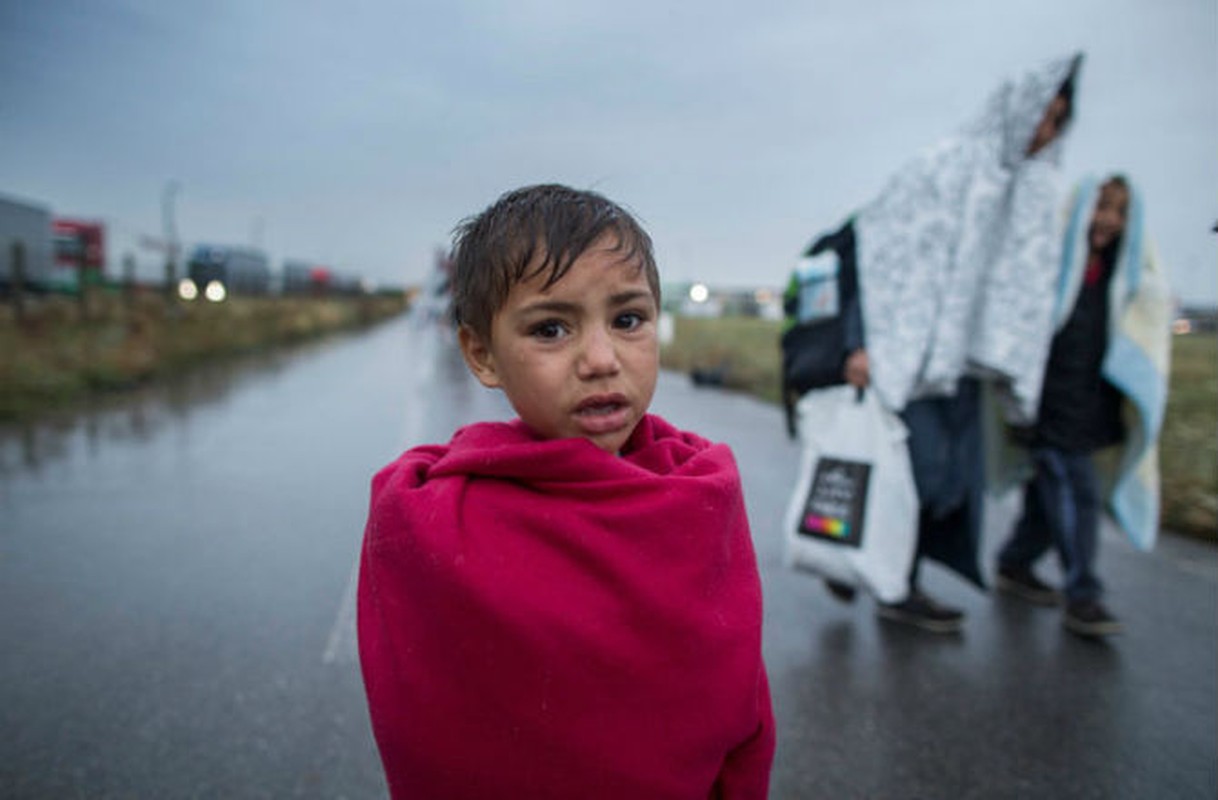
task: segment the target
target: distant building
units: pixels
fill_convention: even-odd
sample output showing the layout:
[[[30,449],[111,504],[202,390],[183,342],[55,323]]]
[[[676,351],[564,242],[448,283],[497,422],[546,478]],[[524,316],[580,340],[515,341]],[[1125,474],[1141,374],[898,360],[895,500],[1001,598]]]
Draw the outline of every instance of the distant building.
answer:
[[[1173,324],[1173,332],[1179,335],[1195,333],[1218,333],[1218,307],[1179,306],[1176,312]]]
[[[51,281],[55,273],[50,210],[44,206],[10,197],[0,196],[0,287],[10,289],[15,269],[13,259],[15,251],[19,247],[22,256],[22,268],[25,283],[31,286],[42,286]]]
[[[55,260],[55,283],[61,288],[77,288],[83,276],[90,275],[88,280],[99,281],[105,276],[106,264],[106,247],[105,224],[99,221],[56,217],[52,223],[52,229]]]

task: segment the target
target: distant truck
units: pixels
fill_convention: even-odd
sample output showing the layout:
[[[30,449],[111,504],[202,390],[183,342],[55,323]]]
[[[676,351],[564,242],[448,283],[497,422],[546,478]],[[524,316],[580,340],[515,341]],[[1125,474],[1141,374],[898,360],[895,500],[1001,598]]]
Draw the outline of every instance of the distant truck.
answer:
[[[215,301],[234,295],[265,295],[271,291],[271,276],[268,258],[264,252],[248,247],[213,245],[199,245],[194,249],[188,262],[188,279],[193,285],[192,292]]]
[[[333,268],[301,260],[285,260],[283,264],[282,287],[283,294],[298,296],[302,295],[315,296],[352,295],[362,293],[364,287],[360,279],[335,270]]]
[[[22,255],[22,271],[24,278],[24,288],[43,289],[53,283],[55,272],[52,237],[52,221],[49,209],[36,204],[10,197],[0,196],[0,290],[10,291],[13,286],[15,267],[13,260],[15,251],[19,248]]]
[[[318,295],[325,294],[329,286],[330,277],[332,273],[328,267],[298,260],[287,260],[283,263],[282,292],[286,295]]]

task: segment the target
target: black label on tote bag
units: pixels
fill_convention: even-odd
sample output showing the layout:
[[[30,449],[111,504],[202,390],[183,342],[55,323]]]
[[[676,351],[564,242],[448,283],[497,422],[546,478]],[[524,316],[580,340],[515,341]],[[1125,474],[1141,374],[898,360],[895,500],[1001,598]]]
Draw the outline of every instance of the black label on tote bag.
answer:
[[[871,466],[866,463],[826,457],[818,459],[810,489],[799,521],[798,532],[802,535],[856,548],[862,546],[865,505]]]

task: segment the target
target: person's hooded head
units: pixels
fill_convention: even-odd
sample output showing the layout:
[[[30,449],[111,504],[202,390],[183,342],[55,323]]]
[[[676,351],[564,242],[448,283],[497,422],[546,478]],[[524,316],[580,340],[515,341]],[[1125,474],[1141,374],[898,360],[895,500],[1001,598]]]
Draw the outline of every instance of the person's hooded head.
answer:
[[[1060,160],[1061,141],[1073,120],[1076,102],[1076,88],[1083,58],[1082,53],[1050,61],[1016,79],[1005,81],[991,96],[982,115],[966,128],[970,134],[992,137],[1003,166],[1013,168],[1028,159],[1045,160],[1055,164]]]

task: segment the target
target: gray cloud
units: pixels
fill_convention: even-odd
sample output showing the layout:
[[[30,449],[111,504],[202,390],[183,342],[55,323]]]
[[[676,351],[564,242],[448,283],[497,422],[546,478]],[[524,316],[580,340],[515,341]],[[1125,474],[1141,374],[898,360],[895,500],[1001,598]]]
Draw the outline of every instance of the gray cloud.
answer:
[[[1065,176],[1121,169],[1146,189],[1150,226],[1179,294],[1188,301],[1218,302],[1215,266],[1218,100],[1215,90],[1218,10],[1207,0],[1172,3],[1043,0],[999,5],[950,0],[914,4],[884,0],[782,3],[747,11],[737,2],[674,7],[628,0],[611,4],[545,2],[220,2],[187,6],[139,1],[61,2],[0,4],[0,190],[48,203],[58,212],[111,220],[115,249],[160,228],[160,191],[170,177],[181,181],[177,226],[188,241],[246,242],[259,230],[271,255],[328,261],[384,280],[418,282],[455,222],[517,185],[549,179],[594,187],[636,210],[652,230],[666,277],[729,285],[780,284],[800,247],[877,191],[889,171],[973,114],[998,79],[1052,56],[1080,48],[1088,52],[1076,130],[1066,150]]]

